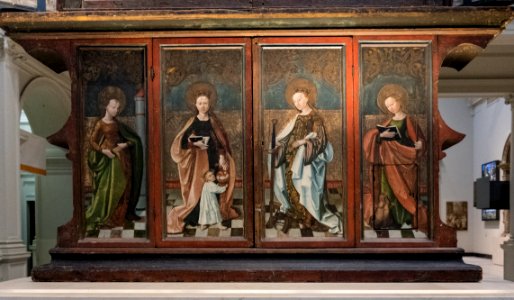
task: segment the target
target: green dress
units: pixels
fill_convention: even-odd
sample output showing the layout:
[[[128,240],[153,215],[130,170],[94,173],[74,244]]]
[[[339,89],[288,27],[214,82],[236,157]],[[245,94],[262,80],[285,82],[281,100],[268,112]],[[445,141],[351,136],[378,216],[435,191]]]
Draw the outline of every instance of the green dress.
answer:
[[[109,124],[99,119],[95,125],[90,138],[90,143],[93,150],[88,153],[88,165],[92,173],[93,187],[93,197],[90,205],[86,211],[86,230],[96,230],[103,226],[108,227],[123,226],[128,206],[133,206],[137,201],[140,191],[143,166],[143,152],[141,140],[132,129],[116,120]],[[114,149],[118,143],[126,143],[130,146],[115,153],[116,157],[111,159],[102,153],[102,149]]]

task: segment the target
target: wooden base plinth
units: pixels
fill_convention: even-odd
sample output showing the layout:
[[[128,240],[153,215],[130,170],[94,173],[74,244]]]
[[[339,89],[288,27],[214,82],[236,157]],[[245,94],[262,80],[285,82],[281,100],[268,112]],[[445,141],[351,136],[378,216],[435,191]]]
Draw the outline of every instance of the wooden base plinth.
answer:
[[[236,253],[195,254],[143,253],[52,253],[52,263],[34,268],[32,275],[33,281],[112,281],[179,282],[476,282],[482,279],[482,269],[478,266],[464,264],[461,251],[445,251],[422,253],[413,253],[368,253],[364,252],[358,253]]]

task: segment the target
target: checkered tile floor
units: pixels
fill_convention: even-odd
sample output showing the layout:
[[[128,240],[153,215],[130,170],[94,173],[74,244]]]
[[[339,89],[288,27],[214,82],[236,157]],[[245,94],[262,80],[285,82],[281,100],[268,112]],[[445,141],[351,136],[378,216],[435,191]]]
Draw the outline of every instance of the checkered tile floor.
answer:
[[[210,228],[203,230],[199,227],[186,227],[183,233],[175,234],[168,234],[168,237],[174,238],[189,237],[215,238],[224,237],[243,237],[244,221],[242,213],[241,216],[237,219],[222,223],[229,229],[223,230],[215,228]],[[265,234],[265,238],[284,238],[335,237],[339,236],[326,232],[318,232],[311,229],[300,229],[297,223],[293,223],[287,233],[282,232],[279,224],[276,228],[266,229]],[[333,205],[332,209],[337,209],[341,214],[342,210],[342,191],[339,189],[329,189],[329,202]],[[179,191],[168,190],[167,193],[167,211],[171,210],[171,208],[182,204]],[[234,195],[234,206],[239,212],[243,213],[243,197],[241,189],[236,189]],[[265,220],[267,221],[270,215],[269,202],[269,189],[265,193],[266,197],[265,202],[266,215]]]
[[[300,229],[298,223],[294,222],[290,224],[290,228],[287,233],[281,231],[282,226],[277,224],[276,228],[265,229],[265,238],[309,238],[316,237],[314,238],[327,237],[340,237],[344,234],[332,234],[328,232],[315,231],[309,228]],[[328,190],[328,195],[329,209],[333,211],[337,210],[342,217],[343,211],[342,204],[343,194],[342,189],[338,188],[332,188]],[[265,204],[266,214],[265,219],[267,223],[270,216],[269,199],[269,189],[267,189],[265,193]]]
[[[423,232],[406,225],[405,227],[392,229],[386,230],[388,229],[373,229],[368,225],[364,225],[363,240],[368,241],[390,239],[428,239],[427,235]]]
[[[103,229],[90,231],[86,232],[85,238],[96,238],[100,239],[119,238],[126,239],[143,238],[147,238],[146,221],[146,211],[138,212],[138,214],[142,219],[138,221],[126,221],[123,227],[117,227],[110,229]]]
[[[387,239],[389,238],[394,239],[398,238],[407,239],[426,239],[427,235],[420,231],[411,229],[393,230],[379,230],[365,229],[364,232],[364,240],[368,241],[375,239]]]
[[[183,232],[178,234],[168,234],[167,237],[172,238],[182,238],[186,237],[189,238],[193,237],[206,238],[212,238],[243,237],[244,235],[243,194],[242,189],[235,189],[234,192],[233,206],[240,214],[239,218],[225,221],[222,224],[228,229],[209,228],[202,230],[199,226],[193,227],[187,225]],[[167,202],[167,213],[174,207],[182,204],[182,199],[179,190],[167,190],[166,196]]]
[[[236,189],[234,193],[234,207],[241,213],[240,218],[224,222],[223,225],[229,228],[223,230],[216,228],[208,228],[203,230],[199,227],[186,227],[183,233],[177,234],[168,234],[167,236],[171,238],[194,237],[211,238],[244,237],[243,200],[242,189]],[[124,239],[147,238],[146,211],[138,213],[143,219],[133,222],[127,221],[123,227],[117,227],[110,229],[103,229],[86,232],[85,238],[96,238],[100,239],[119,238]],[[339,237],[342,235],[336,235],[326,232],[313,231],[312,229],[300,229],[297,223],[293,223],[287,233],[282,233],[280,223],[277,228],[265,229],[265,238],[302,238]],[[410,229],[394,230],[374,230],[366,228],[363,233],[363,239],[367,241],[399,238],[406,239],[427,239],[426,234],[420,231]],[[342,189],[329,189],[329,201],[332,210],[336,210],[343,216],[342,200],[343,198]],[[173,207],[182,204],[179,190],[168,190],[166,194],[167,204],[167,213]],[[265,190],[265,207],[266,211],[265,222],[269,219],[270,215],[269,208],[269,190]]]

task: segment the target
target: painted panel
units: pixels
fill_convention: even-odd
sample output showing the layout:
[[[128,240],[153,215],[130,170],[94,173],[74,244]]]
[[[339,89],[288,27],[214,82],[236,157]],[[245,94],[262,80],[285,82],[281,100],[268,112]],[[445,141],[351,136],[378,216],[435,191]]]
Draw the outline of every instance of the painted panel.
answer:
[[[257,93],[260,97],[259,107],[254,108],[259,111],[260,133],[263,151],[257,154],[262,162],[262,187],[259,208],[264,212],[257,220],[261,239],[266,242],[286,245],[305,242],[339,242],[344,240],[348,205],[346,195],[345,137],[346,69],[346,45],[339,43],[324,42],[320,44],[311,44],[302,40],[293,44],[263,43],[258,46],[259,55],[257,85]]]
[[[82,170],[85,238],[119,242],[125,239],[146,239],[148,235],[146,215],[147,200],[146,191],[146,94],[145,90],[146,84],[146,48],[137,46],[83,46],[78,48],[80,101],[83,115],[81,124]]]
[[[164,223],[163,234],[166,241],[201,241],[205,242],[239,240],[253,238],[247,236],[248,208],[246,193],[245,156],[246,61],[245,45],[238,44],[194,44],[160,44],[161,97],[163,132],[163,172],[165,187],[162,212]]]
[[[363,238],[367,240],[386,238],[426,238],[429,226],[430,188],[430,130],[432,86],[431,82],[431,43],[411,41],[404,42],[388,41],[386,42],[361,42],[359,46],[360,70],[360,99],[361,167]]]

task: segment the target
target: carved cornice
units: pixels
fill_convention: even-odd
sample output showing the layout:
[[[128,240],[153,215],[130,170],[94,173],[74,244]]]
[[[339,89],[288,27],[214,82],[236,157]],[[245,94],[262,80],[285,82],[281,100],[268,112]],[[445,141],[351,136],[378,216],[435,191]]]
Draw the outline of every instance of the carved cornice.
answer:
[[[509,94],[504,97],[505,99],[505,103],[506,105],[510,105],[514,104],[514,94]]]
[[[479,97],[483,98],[496,97],[501,97],[514,92],[514,78],[475,78],[471,79],[467,78],[457,79],[447,79],[441,78],[439,81],[439,97]]]
[[[239,29],[243,30],[256,29],[289,29],[293,28],[346,29],[365,28],[370,29],[389,28],[503,28],[512,18],[512,10],[508,7],[498,8],[484,7],[446,8],[423,7],[385,8],[338,8],[322,9],[318,8],[298,9],[265,9],[243,10],[212,9],[204,10],[171,10],[87,11],[78,11],[35,13],[0,13],[0,26],[10,32],[69,32],[92,31],[162,30],[212,30]]]

